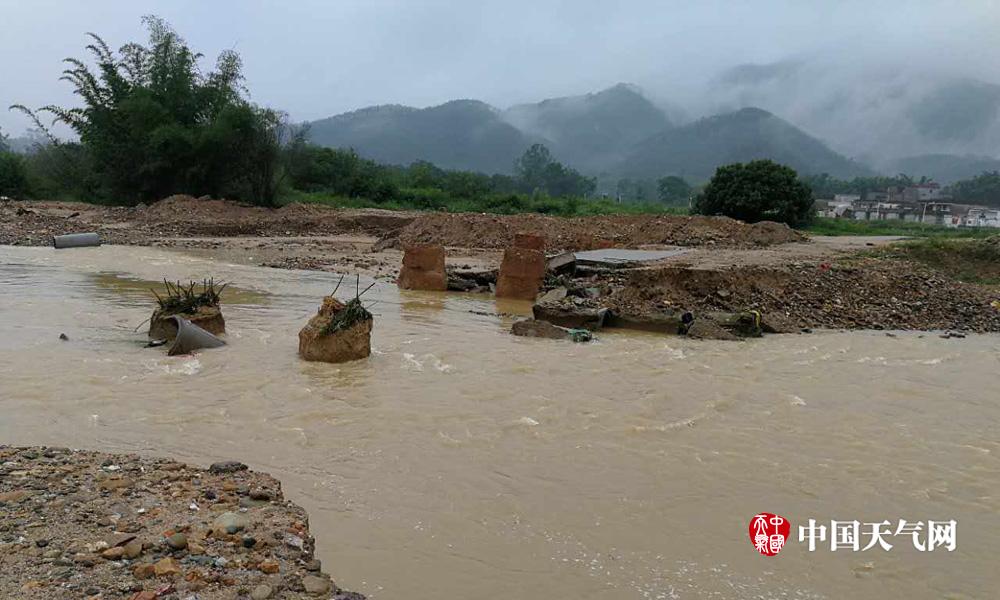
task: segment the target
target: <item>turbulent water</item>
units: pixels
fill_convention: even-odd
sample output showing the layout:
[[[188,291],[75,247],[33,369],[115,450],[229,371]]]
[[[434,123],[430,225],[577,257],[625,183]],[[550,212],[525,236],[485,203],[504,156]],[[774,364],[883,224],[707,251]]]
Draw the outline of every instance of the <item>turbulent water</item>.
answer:
[[[0,247],[0,443],[47,444],[168,456],[203,465],[218,459],[239,459],[282,479],[287,497],[308,508],[324,566],[342,586],[380,598],[578,599],[735,598],[993,598],[1000,583],[995,557],[1000,549],[1000,336],[945,340],[933,334],[831,333],[770,337],[746,343],[698,342],[668,337],[602,332],[597,343],[582,345],[512,337],[509,318],[490,315],[524,310],[524,305],[497,306],[487,297],[401,292],[382,282],[366,295],[376,316],[371,359],[341,366],[299,362],[296,333],[339,279],[331,274],[262,269],[151,249],[112,247],[72,250]],[[229,347],[172,359],[132,330],[151,314],[150,280],[210,277],[234,282],[226,298]],[[808,520],[957,520],[957,549],[920,553],[901,536],[891,551],[808,550],[795,539],[798,526]],[[758,556],[746,534],[751,516],[765,510],[790,519],[794,537],[776,558]]]

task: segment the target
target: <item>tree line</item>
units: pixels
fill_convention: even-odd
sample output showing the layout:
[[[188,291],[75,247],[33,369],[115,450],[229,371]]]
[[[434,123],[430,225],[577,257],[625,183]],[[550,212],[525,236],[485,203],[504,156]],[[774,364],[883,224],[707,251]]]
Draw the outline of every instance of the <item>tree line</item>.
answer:
[[[0,196],[85,200],[130,205],[153,201],[177,193],[235,199],[273,207],[282,199],[305,199],[315,196],[404,208],[572,214],[629,210],[618,202],[635,202],[634,211],[663,210],[664,205],[683,206],[704,214],[723,214],[749,221],[768,219],[801,225],[811,215],[811,198],[841,193],[860,193],[920,183],[907,176],[856,178],[847,182],[824,175],[799,178],[792,169],[765,160],[720,167],[708,185],[697,191],[681,178],[672,175],[655,181],[620,179],[610,188],[558,161],[543,144],[534,144],[516,160],[509,175],[445,170],[425,161],[403,166],[377,164],[348,149],[318,147],[307,143],[305,130],[290,123],[285,113],[251,103],[244,82],[242,59],[233,50],[220,53],[211,70],[202,71],[200,56],[163,19],[145,16],[146,43],[128,43],[115,51],[97,34],[88,34],[91,63],[69,57],[62,75],[81,101],[77,108],[46,106],[36,109],[14,104],[34,122],[33,138],[45,140],[26,154],[11,153],[7,137],[0,132]],[[1000,203],[1000,173],[994,171],[951,186],[957,200],[981,203]],[[58,140],[42,121],[44,115],[75,132],[76,141]]]
[[[87,33],[89,61],[67,58],[61,79],[69,83],[81,104],[69,109],[52,105],[34,109],[18,104],[10,108],[24,113],[35,123],[35,134],[44,140],[23,156],[12,154],[4,136],[0,146],[0,195],[84,200],[129,205],[153,201],[177,193],[228,198],[275,207],[281,198],[310,193],[435,209],[458,199],[473,207],[505,211],[532,210],[559,212],[595,194],[596,181],[561,163],[541,144],[532,145],[517,160],[510,175],[447,171],[422,161],[408,166],[379,165],[348,150],[317,147],[307,143],[304,130],[291,124],[283,113],[249,101],[240,55],[232,51],[221,52],[210,71],[202,71],[201,58],[164,20],[152,16],[142,19],[148,35],[144,43],[127,43],[115,51],[97,34]],[[43,117],[74,132],[75,141],[56,139]]]

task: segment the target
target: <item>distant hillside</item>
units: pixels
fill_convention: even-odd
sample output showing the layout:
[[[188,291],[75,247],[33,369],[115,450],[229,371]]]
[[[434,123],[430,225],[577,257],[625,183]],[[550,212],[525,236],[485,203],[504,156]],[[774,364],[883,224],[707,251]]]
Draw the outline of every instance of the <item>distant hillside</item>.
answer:
[[[710,178],[719,165],[765,158],[788,165],[805,174],[827,173],[840,179],[872,174],[869,169],[838,154],[819,141],[785,121],[766,111],[755,108],[745,108],[738,111],[702,119],[691,124],[657,134],[635,145],[616,170],[630,177],[654,178],[669,175],[678,175],[691,182],[701,182]]]
[[[503,113],[504,118],[520,130],[551,141],[551,150],[558,159],[578,169],[596,174],[617,163],[628,149],[651,134],[668,128],[670,123],[664,112],[644,97],[636,87],[624,83],[602,91],[586,95],[548,99],[538,103],[514,106]]]
[[[406,165],[418,160],[426,160],[444,168],[507,173],[512,170],[514,161],[535,141],[502,119],[497,110],[482,102],[471,100],[456,100],[437,106],[423,109],[394,105],[371,107],[310,123],[309,139],[315,144],[335,147],[353,148],[361,155],[383,163]]]
[[[904,173],[913,177],[928,176],[938,183],[947,184],[960,180],[969,179],[986,171],[993,171],[1000,170],[1000,159],[985,156],[940,154],[928,154],[903,158],[892,162],[886,170],[892,173]]]

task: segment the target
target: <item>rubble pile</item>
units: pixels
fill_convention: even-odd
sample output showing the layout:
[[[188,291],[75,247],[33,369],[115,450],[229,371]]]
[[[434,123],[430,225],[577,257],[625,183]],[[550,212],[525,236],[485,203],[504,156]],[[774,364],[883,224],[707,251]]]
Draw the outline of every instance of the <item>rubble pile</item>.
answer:
[[[721,270],[708,270],[677,267],[640,270],[603,278],[609,296],[603,301],[612,311],[633,314],[654,314],[680,308],[692,311],[730,311],[757,310],[778,330],[789,331],[798,328],[820,328],[926,330],[956,330],[976,332],[1000,332],[1000,311],[991,305],[1000,298],[1000,293],[989,287],[959,282],[938,271],[907,261],[870,257],[858,257],[831,264],[799,263],[775,267],[749,267]]]
[[[44,447],[18,448],[0,445],[0,560],[5,576],[0,579],[0,597],[32,599],[70,598],[148,600],[178,598],[220,599],[249,598],[254,600],[319,598],[345,600],[364,600],[362,595],[338,589],[315,556],[305,510],[284,499],[279,481],[237,462],[216,463],[206,470],[170,460]]]

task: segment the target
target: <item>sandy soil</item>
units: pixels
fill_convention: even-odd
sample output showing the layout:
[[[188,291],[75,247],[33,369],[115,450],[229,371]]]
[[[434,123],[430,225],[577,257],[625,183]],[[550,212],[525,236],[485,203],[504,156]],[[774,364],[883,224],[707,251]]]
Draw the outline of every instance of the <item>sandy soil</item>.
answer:
[[[17,448],[0,445],[0,597],[32,599],[127,598],[134,600],[197,598],[204,600],[248,598],[255,600],[303,598],[336,598],[340,600],[364,600],[362,595],[339,590],[313,556],[314,546],[305,511],[283,498],[280,482],[268,475],[247,470],[241,463],[218,463],[205,470],[170,460],[43,447]]]

